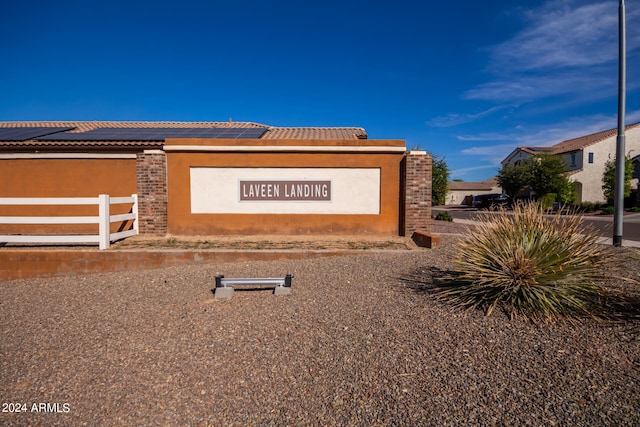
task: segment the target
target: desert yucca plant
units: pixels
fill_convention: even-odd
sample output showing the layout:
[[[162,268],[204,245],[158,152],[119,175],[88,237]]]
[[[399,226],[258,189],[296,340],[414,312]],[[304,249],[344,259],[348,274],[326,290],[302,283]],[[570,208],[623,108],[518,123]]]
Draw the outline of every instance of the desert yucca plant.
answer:
[[[513,316],[520,314],[534,320],[550,320],[562,316],[572,317],[591,313],[591,309],[605,294],[597,283],[607,259],[605,248],[595,243],[598,237],[592,229],[583,224],[580,215],[570,212],[560,212],[550,217],[545,215],[542,207],[534,203],[516,204],[512,213],[501,208],[496,212],[483,212],[477,219],[477,226],[461,243],[456,261],[460,274],[454,284],[440,287],[438,293],[442,297],[453,300],[454,304],[465,307],[483,307],[488,316],[496,306],[501,305]]]

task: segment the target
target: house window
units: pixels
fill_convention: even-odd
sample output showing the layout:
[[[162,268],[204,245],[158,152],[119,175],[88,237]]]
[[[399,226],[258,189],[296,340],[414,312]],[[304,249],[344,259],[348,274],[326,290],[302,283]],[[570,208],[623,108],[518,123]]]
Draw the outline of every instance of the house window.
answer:
[[[574,153],[573,152],[570,156],[571,167],[575,167],[576,165],[576,154]]]
[[[588,155],[588,163],[592,164],[594,161],[594,154],[593,152],[589,152]]]

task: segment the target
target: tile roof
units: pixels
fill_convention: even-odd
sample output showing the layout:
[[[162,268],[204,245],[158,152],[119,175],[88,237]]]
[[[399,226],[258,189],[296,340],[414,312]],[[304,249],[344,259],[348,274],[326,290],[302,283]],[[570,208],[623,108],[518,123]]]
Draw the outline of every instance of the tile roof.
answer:
[[[589,146],[602,141],[608,138],[617,136],[618,129],[614,128],[596,133],[568,140],[564,141],[552,146],[547,147],[552,153],[557,154],[568,153],[583,149]],[[625,126],[625,130],[629,130],[640,126],[640,122]],[[522,149],[532,149],[539,148],[541,147],[519,147]]]
[[[522,149],[521,150],[533,155],[539,154],[542,153],[551,152],[553,148],[549,147],[518,147]]]
[[[617,136],[618,132],[617,128],[612,129],[589,135],[565,141],[555,145],[553,148],[554,153],[564,153],[579,150],[611,137]],[[640,126],[640,122],[625,126],[625,131],[635,128]]]
[[[343,128],[339,127],[333,128],[328,127],[324,128],[304,127],[270,127],[262,138],[265,139],[367,139],[367,132],[362,128]]]
[[[496,178],[495,177],[481,182],[452,181],[448,183],[449,190],[454,191],[476,190],[477,191],[488,191],[498,186]]]
[[[363,128],[355,127],[274,127],[262,124],[250,122],[174,122],[164,121],[160,122],[116,121],[25,121],[23,122],[0,122],[0,128],[49,127],[70,127],[74,129],[68,132],[76,133],[85,132],[100,128],[257,128],[266,128],[267,130],[260,139],[367,139],[368,135]],[[34,140],[20,141],[0,141],[0,149],[8,150],[13,149],[76,149],[80,147],[87,149],[115,148],[120,149],[140,149],[161,148],[164,143],[155,141],[38,141]]]

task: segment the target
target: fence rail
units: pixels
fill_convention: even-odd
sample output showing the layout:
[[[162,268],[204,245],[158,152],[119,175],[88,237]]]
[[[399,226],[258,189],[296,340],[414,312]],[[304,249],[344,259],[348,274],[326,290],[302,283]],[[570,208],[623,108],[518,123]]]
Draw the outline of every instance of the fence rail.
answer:
[[[98,216],[0,216],[0,224],[98,224],[99,231],[97,235],[89,234],[12,234],[0,235],[0,243],[97,243],[101,250],[109,248],[111,242],[138,234],[138,202],[137,193],[127,197],[112,197],[102,194],[96,197],[62,198],[0,198],[0,206],[7,205],[39,205],[43,206],[62,205],[98,205]],[[131,204],[131,212],[124,214],[110,215],[110,206],[118,204]],[[110,228],[111,223],[128,221],[132,221],[132,227],[128,230],[111,233]]]

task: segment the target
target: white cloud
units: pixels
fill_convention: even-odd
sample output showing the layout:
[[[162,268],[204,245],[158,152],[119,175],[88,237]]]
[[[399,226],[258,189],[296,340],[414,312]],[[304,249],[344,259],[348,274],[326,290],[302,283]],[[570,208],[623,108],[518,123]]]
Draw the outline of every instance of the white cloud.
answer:
[[[567,71],[550,75],[528,75],[509,78],[481,84],[465,93],[463,98],[495,101],[500,102],[523,102],[541,98],[575,94],[579,95],[584,92],[584,88],[589,88],[590,94],[615,93],[617,82],[617,75],[613,73],[605,73],[595,70],[588,74],[584,74],[572,71]]]
[[[460,179],[470,173],[487,170],[491,170],[492,176],[496,174],[500,164],[484,164],[486,165],[474,166],[476,167],[463,168],[455,169],[450,172],[450,176],[455,178]]]
[[[626,112],[625,116],[626,122],[627,125],[635,123],[640,122],[640,110],[638,110],[634,111]]]
[[[440,116],[432,119],[426,122],[427,126],[438,127],[451,127],[472,122],[490,115],[495,112],[502,110],[509,107],[507,104],[506,105],[493,107],[481,112],[473,114],[469,113],[465,114],[449,114],[445,116]]]
[[[475,135],[458,135],[458,141],[493,141],[497,142],[512,141],[508,144],[501,143],[490,146],[471,147],[461,150],[465,154],[477,155],[485,153],[489,154],[496,151],[512,150],[519,146],[550,146],[566,140],[613,128],[617,126],[617,117],[601,115],[592,115],[581,117],[572,118],[553,124],[543,124],[530,127],[520,126],[510,133],[483,133]],[[627,115],[629,119],[640,115],[640,110]]]
[[[545,4],[541,9],[527,13],[528,26],[513,38],[494,47],[492,54],[494,67],[508,67],[513,70],[533,70],[596,65],[615,60],[617,56],[617,6],[611,2],[600,2],[589,4],[577,5],[570,1],[556,1]]]
[[[486,169],[490,168],[499,169],[502,161],[505,157],[513,151],[518,144],[499,144],[488,146],[474,146],[461,150],[461,154],[469,156],[473,156],[477,164],[485,163],[485,166],[479,166],[476,168],[482,168]]]
[[[524,12],[525,27],[511,39],[487,49],[490,54],[490,62],[487,68],[495,77],[493,81],[481,84],[464,93],[463,98],[507,102],[520,102],[557,96],[584,96],[586,90],[593,96],[601,96],[605,92],[609,93],[616,88],[617,81],[618,35],[618,5],[608,1],[589,1],[557,0],[548,2],[539,9]],[[627,13],[627,53],[640,49],[640,26],[636,25],[640,17],[640,12],[637,8]]]
[[[496,142],[491,145],[476,145],[462,149],[460,153],[466,156],[473,156],[477,163],[485,163],[480,168],[499,168],[502,160],[515,149],[519,146],[550,146],[564,141],[617,127],[617,117],[608,115],[592,115],[588,116],[571,118],[554,124],[546,125],[539,125],[530,128],[524,127],[519,127],[512,132],[506,133],[482,133],[475,135],[459,135],[457,140],[471,142]],[[627,112],[626,118],[627,125],[640,121],[640,110]],[[473,170],[467,167],[468,171]]]
[[[461,141],[499,141],[504,140],[513,141],[513,135],[497,133],[481,133],[474,135],[460,135],[456,138]]]
[[[618,26],[618,3],[604,0],[549,0],[541,6],[527,10],[514,5],[523,23],[521,30],[504,42],[484,49],[488,54],[487,79],[470,88],[461,98],[468,100],[493,102],[497,105],[519,105],[518,123],[503,131],[508,124],[505,120],[496,127],[456,136],[461,146],[458,154],[467,159],[460,164],[472,163],[472,167],[457,169],[456,173],[473,175],[473,171],[484,169],[499,169],[501,161],[518,146],[550,146],[566,140],[617,127],[617,116],[612,112],[617,92]],[[640,0],[627,0],[627,53],[628,63],[627,94],[637,94],[640,82],[632,79],[640,57]],[[426,123],[434,126],[444,127],[481,119],[485,117],[461,113],[438,117]],[[627,123],[640,122],[640,110],[627,112]],[[556,123],[549,122],[549,117],[555,117]],[[585,110],[595,112],[584,116]]]

